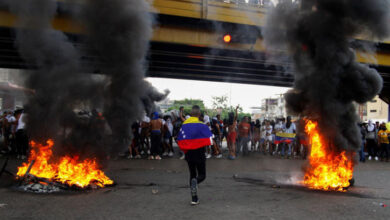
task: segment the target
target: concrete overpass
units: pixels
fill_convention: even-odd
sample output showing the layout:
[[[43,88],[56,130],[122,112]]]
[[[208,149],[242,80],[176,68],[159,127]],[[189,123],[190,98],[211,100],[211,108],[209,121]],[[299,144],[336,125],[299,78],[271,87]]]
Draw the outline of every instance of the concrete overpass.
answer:
[[[150,12],[156,15],[156,22],[149,55],[149,69],[147,75],[151,77],[158,77],[215,81],[219,81],[289,87],[293,82],[293,73],[281,71],[282,66],[289,66],[289,63],[280,63],[266,64],[265,59],[266,54],[262,43],[261,28],[264,23],[266,8],[259,4],[251,5],[235,3],[226,3],[221,0],[154,0]],[[18,54],[14,47],[14,28],[16,17],[8,11],[6,7],[0,5],[0,67],[7,68],[28,68]],[[381,94],[381,98],[388,102],[390,101],[390,42],[381,42],[375,57],[378,61],[375,65],[361,53],[356,54],[359,62],[370,64],[378,70],[384,79],[384,88]],[[65,6],[69,3],[65,0],[60,0],[59,4],[58,15],[53,21],[53,27],[67,33],[72,41],[78,46],[78,40],[82,35],[83,31],[78,22],[73,20]],[[232,43],[226,44],[222,39],[228,32],[232,37]],[[87,57],[83,57],[87,62],[91,59]],[[80,4],[84,0],[79,0]]]

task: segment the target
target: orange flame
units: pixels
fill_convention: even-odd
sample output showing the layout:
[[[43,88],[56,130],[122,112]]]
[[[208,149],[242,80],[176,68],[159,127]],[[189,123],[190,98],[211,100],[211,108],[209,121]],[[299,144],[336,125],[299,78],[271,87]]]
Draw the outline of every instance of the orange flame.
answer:
[[[106,176],[103,171],[101,171],[95,159],[86,159],[81,162],[77,156],[69,157],[71,156],[66,156],[59,158],[58,162],[54,162],[52,149],[54,145],[54,141],[50,139],[46,142],[46,146],[32,141],[30,143],[31,149],[28,161],[28,163],[23,163],[18,169],[17,176],[21,177],[25,175],[30,164],[34,159],[35,161],[29,173],[37,177],[44,178],[72,186],[73,185],[84,188],[91,184],[94,184],[100,187],[104,187],[106,185],[112,185],[113,181]]]
[[[308,136],[311,147],[311,151],[309,159],[309,165],[306,169],[303,184],[312,189],[323,190],[327,191],[331,190],[340,191],[344,191],[350,184],[349,180],[351,180],[353,176],[353,164],[351,156],[347,156],[346,151],[338,152],[334,152],[330,149],[331,145],[324,140],[317,128],[318,124],[310,120],[306,120],[305,130]]]

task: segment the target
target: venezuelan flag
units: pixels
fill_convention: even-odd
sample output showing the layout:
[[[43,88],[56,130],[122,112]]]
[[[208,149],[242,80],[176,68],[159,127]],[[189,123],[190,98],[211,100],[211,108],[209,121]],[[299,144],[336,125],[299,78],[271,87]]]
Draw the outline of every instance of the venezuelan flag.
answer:
[[[294,141],[295,139],[296,134],[294,133],[284,133],[278,132],[277,134],[276,132],[275,143],[275,144],[279,144],[284,142],[285,143],[290,143]]]
[[[183,152],[185,152],[189,150],[193,150],[201,148],[212,144],[212,134],[208,126],[202,123],[198,118],[194,117],[191,117],[184,121],[178,135],[177,142],[180,148]]]

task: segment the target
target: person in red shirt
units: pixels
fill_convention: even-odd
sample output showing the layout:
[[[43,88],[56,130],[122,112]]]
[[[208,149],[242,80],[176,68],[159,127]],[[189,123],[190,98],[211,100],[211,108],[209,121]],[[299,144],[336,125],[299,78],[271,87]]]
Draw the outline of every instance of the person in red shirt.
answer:
[[[250,134],[251,126],[248,122],[248,118],[246,115],[241,122],[238,127],[239,140],[239,144],[236,151],[237,155],[240,153],[241,147],[242,149],[243,155],[249,154],[248,153],[248,143],[250,140]]]

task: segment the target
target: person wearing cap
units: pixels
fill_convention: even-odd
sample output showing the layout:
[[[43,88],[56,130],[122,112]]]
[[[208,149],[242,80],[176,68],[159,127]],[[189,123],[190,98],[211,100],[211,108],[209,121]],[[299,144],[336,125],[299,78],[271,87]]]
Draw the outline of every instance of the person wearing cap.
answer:
[[[378,160],[377,151],[377,145],[376,141],[377,137],[377,134],[379,131],[380,130],[376,131],[376,126],[371,119],[370,121],[369,119],[366,129],[366,134],[365,139],[366,137],[366,142],[368,153],[369,155],[368,160],[372,160],[372,158],[375,158],[375,160]]]
[[[163,123],[159,116],[158,112],[154,112],[152,115],[152,119],[150,122],[151,142],[151,154],[149,157],[149,159],[155,159],[160,160],[162,159],[160,155],[161,153],[161,145],[162,133]]]

